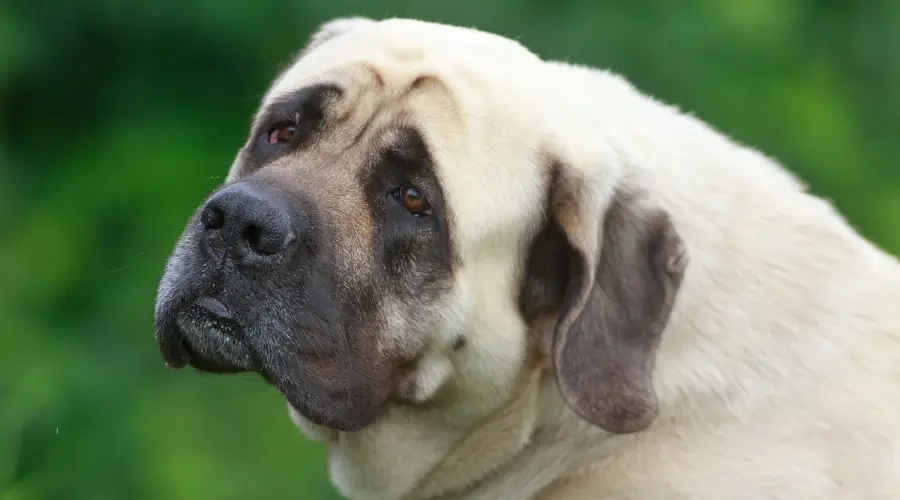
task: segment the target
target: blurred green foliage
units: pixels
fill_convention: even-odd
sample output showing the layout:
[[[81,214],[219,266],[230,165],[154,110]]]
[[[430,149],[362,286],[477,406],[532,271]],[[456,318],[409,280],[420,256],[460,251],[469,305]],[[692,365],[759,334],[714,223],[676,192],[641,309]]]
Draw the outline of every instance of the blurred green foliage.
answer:
[[[813,190],[833,200],[857,228],[888,250],[900,252],[900,80],[900,2],[893,0],[697,0],[693,2],[502,0],[476,2],[325,0],[183,0],[60,0],[56,2],[5,0],[0,5],[0,424],[0,500],[75,499],[337,499],[327,480],[324,449],[303,439],[289,422],[281,397],[254,377],[217,377],[165,370],[154,343],[151,317],[156,283],[165,259],[190,212],[221,179],[242,141],[262,91],[318,24],[334,16],[354,15],[415,17],[478,27],[516,38],[545,57],[604,66],[626,75],[644,90],[705,119],[727,133],[778,158],[809,182]]]

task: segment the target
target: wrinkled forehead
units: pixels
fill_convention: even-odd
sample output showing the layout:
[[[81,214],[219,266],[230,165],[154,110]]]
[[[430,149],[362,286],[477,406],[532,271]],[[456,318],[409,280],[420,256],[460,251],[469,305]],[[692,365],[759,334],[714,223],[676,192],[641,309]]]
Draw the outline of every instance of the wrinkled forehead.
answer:
[[[361,148],[372,150],[385,147],[395,129],[415,129],[424,142],[447,201],[470,238],[478,239],[487,212],[496,224],[521,218],[523,208],[539,200],[544,181],[535,125],[540,119],[528,77],[542,61],[514,40],[475,30],[407,20],[377,21],[338,36],[305,53],[275,80],[264,98],[259,115],[310,88],[329,86],[339,89],[339,97],[329,103],[340,127],[330,131],[336,136],[326,139],[335,153]]]
[[[324,74],[333,73],[368,64],[382,69],[391,82],[402,85],[409,77],[415,78],[421,74],[438,74],[449,79],[461,72],[476,72],[495,69],[500,61],[507,65],[539,63],[539,58],[519,43],[495,34],[472,29],[405,19],[392,19],[383,21],[362,23],[304,53],[273,83],[266,100],[297,87]]]

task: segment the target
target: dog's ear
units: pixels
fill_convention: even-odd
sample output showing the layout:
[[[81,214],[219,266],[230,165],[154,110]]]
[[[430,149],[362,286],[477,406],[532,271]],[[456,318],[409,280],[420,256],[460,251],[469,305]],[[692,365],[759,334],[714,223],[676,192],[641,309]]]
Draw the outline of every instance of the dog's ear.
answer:
[[[363,17],[347,17],[334,19],[323,24],[319,28],[310,38],[308,42],[297,57],[301,57],[327,41],[358,28],[368,26],[373,24],[377,21]]]
[[[667,323],[688,262],[686,248],[667,213],[639,193],[621,191],[611,196],[557,167],[550,193],[547,222],[533,243],[526,271],[521,303],[525,317],[535,323],[550,318],[553,327],[535,328],[537,341],[551,357],[558,387],[566,403],[585,420],[610,432],[627,433],[647,429],[658,413],[658,401],[651,382],[656,350]]]

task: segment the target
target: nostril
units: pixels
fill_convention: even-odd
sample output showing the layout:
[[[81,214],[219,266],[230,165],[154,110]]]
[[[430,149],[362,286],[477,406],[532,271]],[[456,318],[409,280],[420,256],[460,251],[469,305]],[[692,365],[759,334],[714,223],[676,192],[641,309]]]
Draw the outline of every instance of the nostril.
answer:
[[[252,224],[246,227],[242,236],[252,251],[259,254],[270,255],[275,252],[269,252],[261,247],[262,233],[262,228]]]
[[[225,224],[225,215],[224,211],[217,207],[206,206],[201,214],[201,222],[206,229],[215,230],[221,229]]]
[[[250,249],[255,253],[266,256],[271,256],[280,253],[284,248],[292,243],[296,238],[294,231],[270,231],[253,223],[244,228],[243,237]]]
[[[250,224],[245,229],[243,233],[243,237],[252,251],[258,254],[268,256],[276,254],[282,249],[283,245],[276,234],[272,234],[265,231],[260,227],[254,224]]]
[[[294,217],[285,202],[263,186],[242,182],[227,186],[213,195],[201,209],[198,218],[198,225],[204,234],[201,239],[202,245],[214,255],[221,253],[225,256],[248,265],[256,265],[266,260],[282,253],[289,247],[295,246],[298,235],[295,230],[302,228],[294,226]]]

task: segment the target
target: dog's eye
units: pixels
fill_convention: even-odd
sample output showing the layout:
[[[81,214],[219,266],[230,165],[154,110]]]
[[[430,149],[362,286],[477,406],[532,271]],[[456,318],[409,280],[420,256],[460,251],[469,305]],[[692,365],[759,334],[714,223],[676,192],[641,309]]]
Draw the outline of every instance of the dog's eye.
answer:
[[[297,134],[297,126],[293,124],[287,124],[283,125],[277,126],[268,132],[267,141],[270,144],[286,144],[291,142]]]
[[[397,196],[398,200],[407,210],[415,215],[423,216],[431,214],[431,207],[424,190],[415,186],[405,186],[397,191]]]

